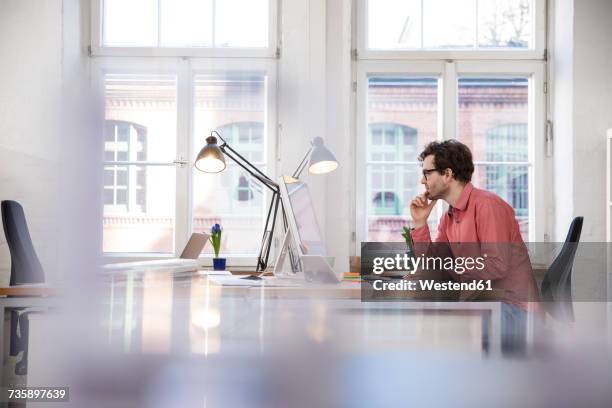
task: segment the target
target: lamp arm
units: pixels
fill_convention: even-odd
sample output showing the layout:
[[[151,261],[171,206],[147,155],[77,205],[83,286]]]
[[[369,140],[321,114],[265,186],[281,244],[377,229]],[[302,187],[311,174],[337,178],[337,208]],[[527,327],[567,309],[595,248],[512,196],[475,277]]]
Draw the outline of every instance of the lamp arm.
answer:
[[[256,179],[272,191],[272,198],[269,206],[264,229],[264,233],[257,261],[256,272],[264,273],[267,267],[278,211],[280,206],[283,221],[286,223],[286,214],[280,198],[280,186],[261,171],[245,158],[228,145],[227,141],[216,131],[212,131],[210,135],[214,134],[223,142],[219,147],[225,155],[231,159],[251,176]]]
[[[271,190],[277,192],[279,187],[277,183],[273,181],[268,177],[260,171],[249,162],[242,158],[242,161],[233,156],[233,154],[238,154],[233,151],[233,149],[229,149],[232,153],[225,150],[228,146],[222,147],[222,149],[225,155],[231,159],[253,177],[255,178]]]
[[[231,159],[239,166],[247,172],[250,176],[255,178],[272,191],[272,198],[269,205],[260,249],[257,260],[256,272],[264,273],[268,265],[268,262],[276,221],[280,199],[280,186],[264,175],[262,176],[260,171],[254,172],[253,169],[254,166],[243,158],[244,162],[235,158],[232,154],[224,150],[228,147],[225,146],[223,151],[225,155]],[[285,217],[284,209],[281,205],[282,216]]]
[[[224,153],[232,158],[233,161],[240,165],[243,169],[247,170],[250,174],[257,173],[261,177],[276,185],[276,183],[245,158],[232,148],[216,131],[212,131],[211,134],[213,133],[217,135],[223,142],[219,147]],[[242,162],[242,163],[234,157],[228,153],[228,151],[239,158]],[[248,164],[249,168],[246,167]],[[261,181],[259,177],[257,178]]]
[[[298,166],[294,172],[292,176],[293,178],[298,179],[301,173],[305,167],[308,158],[313,149],[313,146],[311,146],[306,153]]]

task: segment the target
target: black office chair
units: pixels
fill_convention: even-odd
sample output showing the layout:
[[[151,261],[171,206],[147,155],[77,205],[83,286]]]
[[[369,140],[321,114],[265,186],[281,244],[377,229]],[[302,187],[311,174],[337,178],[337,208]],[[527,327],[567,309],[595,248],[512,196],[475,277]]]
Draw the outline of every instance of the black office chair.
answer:
[[[22,206],[14,201],[6,200],[1,202],[1,209],[4,231],[11,257],[11,263],[10,286],[15,285],[37,283],[44,283],[45,279],[43,270],[32,243]],[[20,308],[11,310],[11,328],[10,355],[15,356],[24,351],[22,358],[16,365],[15,373],[19,375],[27,375],[28,340],[29,324],[28,311]]]
[[[559,320],[573,321],[574,319],[571,289],[571,282],[572,268],[580,236],[583,223],[583,217],[575,217],[571,224],[566,239],[560,252],[553,262],[550,266],[541,284],[541,295],[544,306],[546,310],[550,315]]]

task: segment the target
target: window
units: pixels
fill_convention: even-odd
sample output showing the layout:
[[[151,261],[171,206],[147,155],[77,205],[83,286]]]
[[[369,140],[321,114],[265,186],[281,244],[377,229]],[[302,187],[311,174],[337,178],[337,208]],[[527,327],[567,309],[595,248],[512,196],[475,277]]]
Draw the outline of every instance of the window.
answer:
[[[418,155],[427,143],[454,138],[466,143],[472,151],[475,163],[474,185],[495,192],[513,207],[525,242],[545,238],[544,211],[550,192],[545,190],[544,139],[545,117],[543,41],[544,23],[544,2],[539,0],[401,0],[359,0],[357,14],[356,104],[357,152],[356,251],[364,241],[402,241],[401,230],[410,220],[409,202],[422,190]],[[429,220],[431,233],[435,237],[438,220],[445,210],[445,205],[438,205]]]
[[[221,74],[204,74],[196,75],[194,83],[195,107],[194,117],[195,137],[194,144],[201,148],[203,136],[214,128],[231,147],[265,174],[269,174],[265,152],[264,122],[266,111],[266,81],[263,72],[228,72]],[[193,232],[204,231],[208,232],[213,223],[220,223],[224,228],[223,254],[232,255],[243,255],[257,251],[263,232],[268,191],[256,180],[251,180],[250,175],[230,159],[226,157],[226,170],[217,174],[205,174],[194,169],[193,219]],[[204,252],[211,254],[212,248],[207,247]]]
[[[238,182],[237,191],[237,200],[242,202],[247,201],[253,200],[254,196],[250,183],[246,175],[242,174],[239,178]]]
[[[226,157],[227,168],[219,174],[207,174],[196,171],[192,164],[195,156],[212,130],[216,130],[232,148],[272,178],[275,174],[268,164],[275,153],[266,133],[272,116],[269,107],[275,103],[268,90],[269,77],[274,75],[273,66],[266,62],[251,63],[248,68],[238,65],[209,72],[205,64],[178,62],[155,68],[159,73],[152,73],[145,63],[125,65],[123,61],[113,61],[101,65],[105,92],[106,126],[105,130],[104,219],[104,253],[176,253],[192,232],[208,232],[214,223],[220,223],[224,229],[223,253],[228,256],[244,257],[246,262],[257,255],[263,228],[268,192],[230,159]],[[205,255],[212,254],[210,246],[205,246]]]
[[[224,55],[233,56],[243,56],[245,50],[252,50],[251,56],[273,55],[276,47],[276,1],[270,0],[98,0],[94,2],[92,24],[92,50],[95,55],[123,55],[127,56],[140,55],[208,55],[221,56],[225,54],[219,50],[230,50]],[[217,50],[213,54],[205,50]]]
[[[263,123],[259,122],[244,122],[226,125],[216,130],[223,135],[235,150],[239,151],[242,156],[262,169],[264,169],[264,164]],[[257,180],[252,180],[249,174],[242,170],[234,169],[234,173],[239,176],[233,178],[231,185],[235,186],[233,195],[238,204],[244,208],[253,205],[255,197],[254,193],[262,194],[262,191]],[[261,209],[261,203],[256,206]]]
[[[474,185],[496,193],[514,207],[524,240],[528,240],[529,225],[528,190],[529,168],[531,164],[528,157],[528,110],[529,79],[524,77],[505,78],[501,77],[463,77],[458,79],[458,138],[468,145],[473,153],[475,164],[475,172],[472,180]]]
[[[490,56],[499,57],[505,54],[505,58],[542,57],[544,48],[544,39],[545,5],[543,0],[359,0],[358,12],[360,27],[358,34],[358,40],[360,55],[365,58],[380,58],[384,55],[393,58],[403,58],[401,54],[412,54],[424,59],[443,53],[447,55],[461,55],[466,58],[478,58],[474,55],[469,55],[475,51],[485,52]]]
[[[528,129],[526,123],[511,123],[486,130],[486,161],[492,163],[500,163],[485,165],[485,189],[493,191],[504,199],[515,209],[515,213],[524,238],[528,236],[529,218],[528,185]],[[507,162],[521,163],[519,164],[502,164]]]
[[[173,162],[176,149],[176,77],[169,75],[128,75],[108,74],[104,76],[105,98],[104,194],[103,245],[104,252],[151,252],[174,253],[174,213],[175,169]]]
[[[447,49],[468,48],[529,48],[532,42],[532,5],[531,0],[371,0],[367,2],[368,48],[377,49]]]
[[[94,54],[104,57],[94,60],[104,93],[105,120],[104,178],[103,252],[135,258],[156,254],[177,255],[192,232],[209,231],[213,224],[220,223],[224,228],[222,253],[230,258],[230,265],[254,265],[261,241],[269,192],[226,156],[227,169],[217,175],[196,172],[192,162],[212,130],[217,130],[231,147],[271,177],[275,178],[275,103],[276,69],[276,1],[270,0],[172,0],[137,0],[131,1],[102,0],[95,2],[93,21],[97,23],[93,31],[92,46]],[[207,244],[202,255],[211,256],[212,248]],[[140,60],[134,56],[149,56]]]
[[[408,200],[413,194],[418,181],[417,177],[417,167],[414,162],[414,157],[416,153],[417,135],[416,129],[401,124],[383,123],[374,123],[369,126],[370,134],[368,148],[370,160],[368,164],[369,186],[368,197],[371,197],[371,207],[369,211],[369,232],[368,239],[376,240],[378,233],[388,231],[398,217],[405,213]]]
[[[146,211],[146,175],[142,167],[134,166],[130,167],[114,165],[106,167],[104,171],[104,201],[105,209],[112,209],[122,205],[124,210],[139,211]],[[107,120],[105,131],[105,163],[118,163],[130,161],[146,161],[146,128],[130,122]]]
[[[436,139],[438,132],[438,79],[434,77],[402,76],[391,76],[377,74],[368,77],[367,103],[368,133],[366,143],[366,189],[365,194],[367,201],[366,215],[367,219],[367,231],[366,236],[368,241],[388,241],[401,240],[401,231],[409,212],[408,205],[418,190],[421,169],[416,157],[427,141]]]

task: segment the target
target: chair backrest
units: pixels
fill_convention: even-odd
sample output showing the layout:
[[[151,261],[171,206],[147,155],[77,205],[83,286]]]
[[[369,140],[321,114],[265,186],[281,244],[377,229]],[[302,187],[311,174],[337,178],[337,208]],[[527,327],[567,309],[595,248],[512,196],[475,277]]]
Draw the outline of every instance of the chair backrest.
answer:
[[[9,200],[1,201],[1,209],[4,231],[11,257],[11,266],[10,285],[14,285],[34,283],[44,283],[45,279],[43,270],[39,260],[33,247],[22,206],[17,202]]]
[[[560,252],[553,262],[550,266],[542,282],[541,289],[541,294],[546,310],[554,317],[561,320],[573,320],[574,316],[573,311],[571,289],[571,282],[572,268],[581,233],[583,222],[583,217],[575,217],[571,224],[566,239]]]

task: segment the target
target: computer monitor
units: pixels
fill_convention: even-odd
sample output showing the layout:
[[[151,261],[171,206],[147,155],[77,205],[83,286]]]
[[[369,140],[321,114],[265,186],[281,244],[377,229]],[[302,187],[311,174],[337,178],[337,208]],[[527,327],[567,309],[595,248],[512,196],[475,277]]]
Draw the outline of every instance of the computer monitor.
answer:
[[[289,228],[289,234],[285,236],[285,239],[277,260],[277,266],[281,263],[285,250],[290,251],[287,241],[291,238],[297,251],[303,275],[307,281],[325,283],[339,283],[342,278],[342,273],[335,273],[326,252],[326,248],[316,216],[307,184],[299,180],[284,176],[279,178],[280,193]],[[277,267],[274,274],[277,275]]]
[[[326,256],[326,249],[319,226],[317,221],[308,186],[305,182],[285,177],[280,178],[281,198],[283,203],[293,241],[300,255],[313,255]]]

